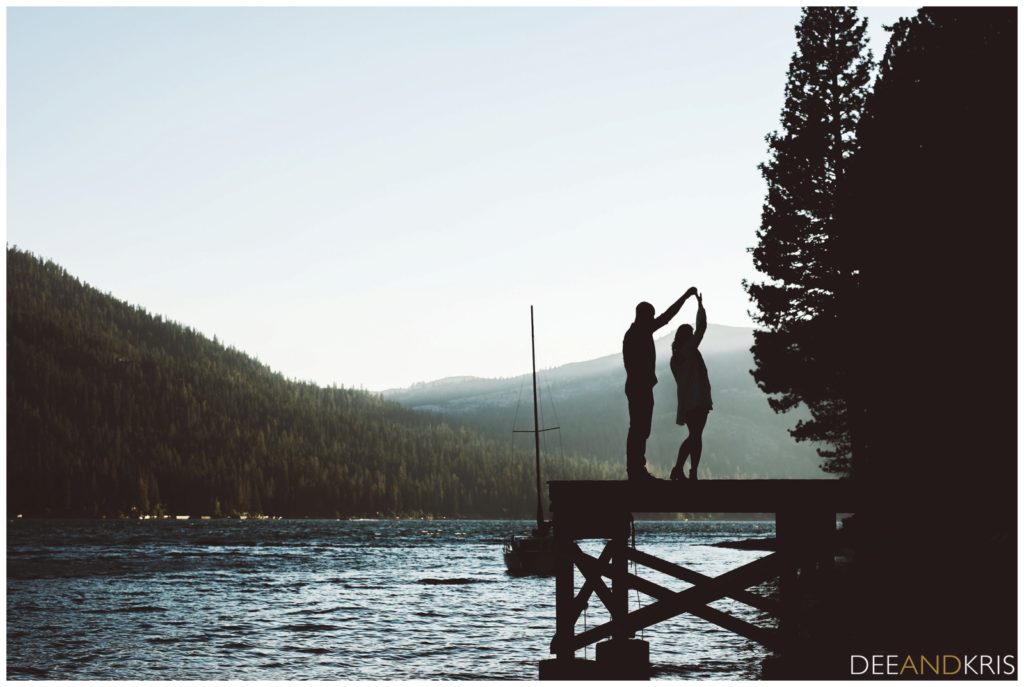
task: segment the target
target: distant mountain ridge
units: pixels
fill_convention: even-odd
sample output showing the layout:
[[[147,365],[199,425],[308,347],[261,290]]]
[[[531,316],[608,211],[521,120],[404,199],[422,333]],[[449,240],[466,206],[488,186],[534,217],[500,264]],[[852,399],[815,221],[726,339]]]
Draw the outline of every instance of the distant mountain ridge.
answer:
[[[701,349],[709,370],[715,407],[708,421],[701,464],[704,477],[731,478],[824,477],[813,446],[794,442],[787,432],[802,416],[799,412],[776,416],[751,377],[753,329],[710,324]],[[570,453],[592,456],[624,471],[624,448],[628,421],[624,391],[625,374],[620,351],[605,356],[538,371],[543,413],[551,425],[555,414],[561,427],[561,448]],[[509,440],[518,407],[519,429],[531,429],[530,374],[506,378],[451,377],[382,392],[382,396],[415,410],[437,413],[456,418],[498,440]],[[652,435],[648,443],[648,463],[665,475],[674,462],[678,446],[687,431],[675,424],[675,383],[668,366],[674,327],[669,326],[670,332],[656,339],[658,384],[655,388],[656,404]]]
[[[703,355],[707,355],[740,350],[749,350],[753,342],[753,328],[710,324],[701,347]],[[614,368],[622,368],[621,353],[613,353],[593,359],[567,363],[538,371],[556,378],[569,378],[602,373]],[[381,391],[383,396],[399,398],[410,392],[421,392],[428,389],[449,387],[476,382],[493,382],[499,379],[466,375],[461,375],[414,383],[407,387],[392,388]],[[668,333],[655,339],[656,350],[659,358],[670,355],[671,340],[674,334]],[[529,375],[529,371],[509,378],[516,380]]]
[[[509,379],[518,380],[530,375],[529,371],[509,378],[491,378],[467,375],[446,377],[435,380],[418,382],[407,387],[391,388],[380,392],[383,396],[397,400],[410,399],[433,390],[459,388],[463,391],[476,385],[486,389],[493,383]],[[704,356],[733,351],[749,350],[753,342],[753,328],[710,324],[700,348]],[[550,380],[579,378],[595,374],[602,374],[622,368],[621,353],[614,353],[589,360],[573,362],[539,370],[539,374],[546,374]],[[670,356],[673,332],[654,339],[658,358]]]

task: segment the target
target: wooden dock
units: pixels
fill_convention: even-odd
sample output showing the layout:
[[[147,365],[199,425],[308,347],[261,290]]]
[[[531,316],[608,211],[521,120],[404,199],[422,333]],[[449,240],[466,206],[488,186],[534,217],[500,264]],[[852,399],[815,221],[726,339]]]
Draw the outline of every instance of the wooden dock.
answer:
[[[798,600],[798,579],[831,570],[834,559],[836,514],[857,511],[853,483],[837,480],[689,480],[640,482],[614,481],[550,481],[549,490],[556,550],[556,628],[550,649],[556,658],[540,662],[540,679],[644,679],[649,677],[649,646],[633,637],[637,631],[687,612],[777,651],[783,653],[796,631],[794,609]],[[772,513],[776,519],[776,552],[713,578],[638,550],[630,544],[632,513]],[[725,596],[779,617],[779,628],[760,627],[707,605]],[[594,595],[609,611],[610,621],[576,635],[575,624]],[[673,590],[628,572],[631,561],[690,584],[682,590]],[[746,590],[778,576],[781,596],[777,602]],[[581,551],[578,539],[607,539],[603,552],[596,558]],[[633,589],[652,598],[650,604],[630,613],[627,594]],[[596,662],[577,659],[574,652],[596,642]],[[575,571],[583,576],[582,588],[576,593]]]

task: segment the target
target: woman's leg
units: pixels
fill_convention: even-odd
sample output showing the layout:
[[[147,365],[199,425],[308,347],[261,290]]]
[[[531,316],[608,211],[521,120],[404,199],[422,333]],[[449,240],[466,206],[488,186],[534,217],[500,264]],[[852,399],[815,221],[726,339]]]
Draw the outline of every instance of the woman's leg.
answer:
[[[690,478],[696,479],[698,466],[700,461],[702,450],[702,433],[707,420],[708,411],[690,413],[687,417],[687,426],[689,434],[685,443],[691,444],[688,449],[691,459]],[[682,446],[680,451],[682,454]]]
[[[691,444],[692,430],[689,435],[681,444],[678,454],[676,463],[673,472],[678,472],[681,476],[683,473],[683,467],[687,458],[691,451]]]

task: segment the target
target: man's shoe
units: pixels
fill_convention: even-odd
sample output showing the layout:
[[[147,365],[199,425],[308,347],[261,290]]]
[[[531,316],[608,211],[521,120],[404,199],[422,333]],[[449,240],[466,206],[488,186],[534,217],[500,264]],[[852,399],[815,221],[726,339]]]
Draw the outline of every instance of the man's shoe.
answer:
[[[660,481],[658,478],[651,474],[644,468],[639,468],[627,471],[629,481],[635,481],[639,482],[646,481]]]

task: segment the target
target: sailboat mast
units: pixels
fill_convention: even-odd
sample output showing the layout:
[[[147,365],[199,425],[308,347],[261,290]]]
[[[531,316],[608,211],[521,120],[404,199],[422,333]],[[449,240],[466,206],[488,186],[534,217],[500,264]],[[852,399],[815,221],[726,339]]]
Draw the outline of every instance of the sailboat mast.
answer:
[[[537,507],[537,519],[538,527],[542,527],[544,522],[544,516],[541,497],[540,454],[540,443],[539,438],[540,434],[538,414],[537,384],[535,351],[534,328],[533,306],[531,305],[530,309],[531,317],[531,346],[533,390],[534,429],[535,441],[536,469]]]

